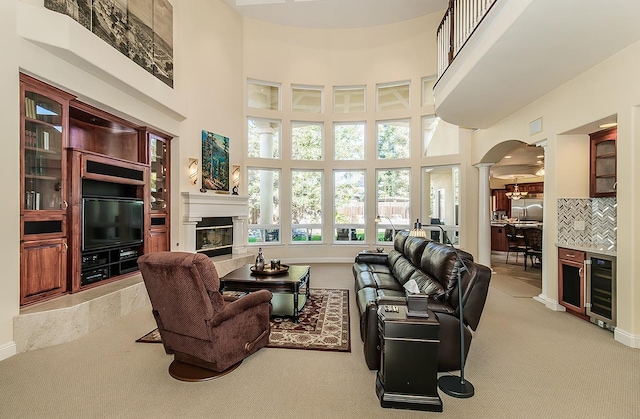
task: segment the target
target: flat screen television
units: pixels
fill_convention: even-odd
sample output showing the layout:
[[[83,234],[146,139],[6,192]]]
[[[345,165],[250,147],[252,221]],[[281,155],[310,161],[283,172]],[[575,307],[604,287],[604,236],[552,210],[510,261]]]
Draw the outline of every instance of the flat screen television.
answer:
[[[144,214],[144,206],[142,200],[131,200],[99,198],[83,198],[82,203],[82,250],[84,251],[139,244],[143,242]]]

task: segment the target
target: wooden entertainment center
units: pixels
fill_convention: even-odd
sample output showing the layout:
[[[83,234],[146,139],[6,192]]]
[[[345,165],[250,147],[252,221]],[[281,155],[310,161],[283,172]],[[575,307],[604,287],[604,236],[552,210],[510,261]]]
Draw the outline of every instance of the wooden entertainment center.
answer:
[[[20,304],[23,306],[119,280],[138,271],[136,258],[142,254],[169,249],[170,206],[169,175],[170,137],[154,130],[129,122],[79,101],[72,95],[22,73],[20,77],[21,159],[21,195],[20,216],[21,262]]]

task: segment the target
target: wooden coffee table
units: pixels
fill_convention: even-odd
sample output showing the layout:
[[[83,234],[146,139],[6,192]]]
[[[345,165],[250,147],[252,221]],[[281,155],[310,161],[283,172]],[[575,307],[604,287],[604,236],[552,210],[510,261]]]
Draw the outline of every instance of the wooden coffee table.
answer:
[[[221,289],[225,291],[233,291],[250,292],[265,289],[275,294],[293,294],[293,312],[292,316],[295,322],[298,322],[300,310],[306,305],[310,295],[310,266],[304,265],[291,265],[287,272],[275,275],[261,275],[250,270],[253,265],[248,264],[229,273],[221,278]],[[306,298],[302,307],[298,307],[300,294],[303,292]]]

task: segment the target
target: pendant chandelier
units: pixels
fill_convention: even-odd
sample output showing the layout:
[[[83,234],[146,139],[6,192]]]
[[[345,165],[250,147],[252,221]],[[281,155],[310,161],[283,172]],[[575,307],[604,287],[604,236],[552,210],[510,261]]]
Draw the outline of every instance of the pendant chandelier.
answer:
[[[526,191],[520,191],[517,182],[517,178],[515,178],[515,183],[514,190],[511,192],[507,192],[506,195],[509,199],[514,200],[518,200],[527,196],[528,192]]]

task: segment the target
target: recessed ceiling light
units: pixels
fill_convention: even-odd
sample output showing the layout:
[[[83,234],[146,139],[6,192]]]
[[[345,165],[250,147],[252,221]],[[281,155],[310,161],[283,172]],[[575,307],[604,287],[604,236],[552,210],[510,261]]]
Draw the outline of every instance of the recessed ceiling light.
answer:
[[[536,156],[538,159],[543,159],[544,157],[544,155],[540,155]]]
[[[611,123],[607,123],[599,125],[599,128],[609,128],[617,126],[617,122],[613,122]]]
[[[505,159],[509,159],[513,157],[510,155],[505,155],[504,157]]]

